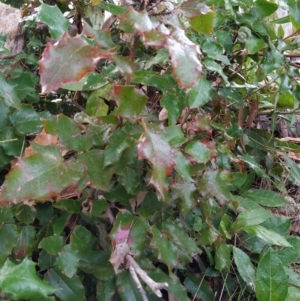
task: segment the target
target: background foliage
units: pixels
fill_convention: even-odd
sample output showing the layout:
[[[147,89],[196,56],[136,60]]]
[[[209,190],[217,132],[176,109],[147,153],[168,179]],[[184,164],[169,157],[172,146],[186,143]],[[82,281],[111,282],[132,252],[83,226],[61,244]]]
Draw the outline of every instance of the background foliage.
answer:
[[[291,218],[280,214],[281,206],[287,213],[292,201],[300,181],[298,152],[299,67],[294,59],[298,54],[298,32],[287,36],[282,25],[291,22],[296,29],[300,22],[299,2],[285,0],[280,2],[288,16],[277,18],[278,4],[265,0],[147,1],[116,4],[110,1],[50,1],[43,3],[27,0],[23,7],[25,44],[24,53],[12,57],[4,45],[5,37],[1,37],[0,114],[0,171],[1,175],[0,210],[0,283],[2,300],[181,300],[255,300],[264,301],[299,300],[300,282],[295,263],[300,253],[299,237],[290,232]],[[144,295],[138,289],[129,271],[128,253],[154,281],[168,284],[159,298],[144,284]]]

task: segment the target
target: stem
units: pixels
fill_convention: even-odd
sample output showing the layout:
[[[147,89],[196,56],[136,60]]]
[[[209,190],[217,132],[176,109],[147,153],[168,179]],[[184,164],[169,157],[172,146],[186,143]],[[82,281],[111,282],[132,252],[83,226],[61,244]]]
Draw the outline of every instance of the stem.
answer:
[[[133,258],[131,255],[127,254],[126,256],[126,260],[127,260],[129,264],[129,268],[131,266],[140,277],[144,283],[146,283],[149,288],[160,298],[162,297],[161,289],[164,289],[168,287],[168,283],[164,282],[160,283],[158,283],[151,279],[147,274],[138,264]]]

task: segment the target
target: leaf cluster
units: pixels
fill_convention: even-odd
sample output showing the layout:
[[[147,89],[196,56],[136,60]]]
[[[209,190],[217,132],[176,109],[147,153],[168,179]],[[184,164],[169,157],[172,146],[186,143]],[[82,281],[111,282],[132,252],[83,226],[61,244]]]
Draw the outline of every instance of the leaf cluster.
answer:
[[[289,21],[297,28],[300,14],[297,2],[283,0],[287,15],[285,20],[276,16],[280,5],[268,0],[253,1],[191,0],[174,2],[166,0],[133,2],[117,5],[108,1],[58,1],[58,6],[28,0],[24,6],[24,32],[27,42],[23,53],[11,57],[4,45],[5,38],[0,40],[2,53],[0,83],[0,171],[3,181],[0,193],[0,279],[1,297],[5,300],[123,300],[161,300],[160,295],[131,264],[127,256],[133,257],[138,266],[157,284],[164,283],[161,297],[165,300],[243,300],[296,300],[300,293],[299,276],[292,268],[300,253],[299,237],[290,234],[291,218],[275,214],[284,206],[289,207],[287,186],[296,188],[300,182],[300,171],[295,161],[298,157],[297,130],[299,103],[299,66],[289,58],[297,56],[298,40],[297,32],[287,35],[282,24]]]

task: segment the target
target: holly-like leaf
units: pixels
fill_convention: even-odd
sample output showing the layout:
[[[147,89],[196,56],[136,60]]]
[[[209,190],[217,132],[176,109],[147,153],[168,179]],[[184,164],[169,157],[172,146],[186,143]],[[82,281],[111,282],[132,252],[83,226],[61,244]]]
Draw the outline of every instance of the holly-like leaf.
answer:
[[[186,36],[183,30],[177,29],[167,38],[166,46],[169,51],[173,68],[173,73],[180,87],[187,89],[191,87],[196,84],[199,78],[202,73],[202,65],[200,62],[198,57],[200,54],[199,46],[190,41]]]
[[[78,35],[74,37],[71,37],[65,32],[62,37],[53,45],[50,43],[47,44],[42,55],[42,57],[39,63],[42,89],[42,93],[47,93],[58,88],[64,84],[79,81],[86,73],[94,71],[98,60],[101,58],[106,58],[108,59],[112,57],[113,53],[107,50],[102,50],[91,46],[83,39],[81,35]]]
[[[0,284],[1,292],[5,293],[7,297],[14,300],[19,299],[31,299],[35,297],[39,297],[41,298],[54,293],[56,289],[41,280],[36,274],[35,268],[35,264],[29,259],[25,258],[21,263],[17,265],[14,263],[8,260],[5,263],[0,269]]]
[[[117,45],[112,41],[111,36],[109,31],[101,30],[94,30],[84,19],[83,21],[84,24],[83,29],[83,33],[88,36],[94,38],[96,43],[101,47],[103,48],[112,49],[116,47]]]
[[[0,264],[1,266],[4,262],[7,256],[9,255],[16,244],[17,243],[18,233],[16,230],[16,226],[13,224],[5,224],[0,226],[0,243],[2,247],[1,246],[0,253]]]
[[[114,93],[118,107],[116,114],[122,117],[127,118],[131,118],[136,117],[141,113],[145,106],[147,99],[147,97],[139,90],[138,90],[132,86],[114,86]]]
[[[100,190],[109,191],[110,187],[110,181],[115,169],[115,166],[109,166],[105,167],[104,155],[104,151],[96,150],[91,150],[87,152],[80,155],[78,159],[83,165],[92,187]]]
[[[147,32],[155,28],[151,20],[148,15],[147,11],[146,10],[138,12],[131,6],[125,13],[120,16],[118,18],[124,22],[128,23],[133,26],[140,32]]]
[[[53,268],[54,269],[50,269],[45,275],[45,278],[50,284],[56,288],[55,295],[63,301],[85,300],[85,290],[79,277],[76,275],[71,278],[69,278],[57,269]]]
[[[15,90],[14,87],[7,83],[3,75],[1,73],[0,76],[0,100],[5,102],[3,103],[8,107],[14,107],[18,109],[20,109],[21,106],[20,99],[19,99]]]
[[[230,192],[230,185],[220,178],[220,171],[207,170],[201,179],[199,183],[198,188],[199,192],[205,197],[214,197],[222,204],[224,204],[232,199],[232,195]]]
[[[205,2],[201,2],[197,0],[186,0],[188,1],[184,1],[180,6],[180,10],[186,18],[193,18],[200,15],[204,15],[210,12],[212,12],[211,8],[206,5]]]
[[[124,265],[126,255],[130,253],[130,249],[129,244],[133,240],[130,234],[132,224],[133,216],[125,213],[123,216],[121,213],[121,216],[117,224],[113,229],[111,233],[111,239],[114,250],[111,255],[110,260],[109,260],[113,266],[116,274],[120,273],[120,267],[123,263]]]
[[[57,6],[52,6],[42,3],[42,5],[41,6],[37,8],[37,16],[39,21],[47,25],[49,28],[50,33],[54,39],[59,39],[62,35],[64,32],[68,31],[69,26],[69,22],[64,16]]]
[[[17,163],[10,171],[7,176],[0,195],[0,199],[5,202],[11,202],[15,203],[22,202],[29,200],[45,200],[51,197],[58,196],[63,189],[77,183],[83,174],[83,171],[79,169],[77,164],[72,160],[64,161],[59,152],[58,148],[53,146],[41,147],[40,148],[44,152],[37,153],[25,158],[20,158]]]
[[[40,120],[38,113],[34,110],[32,106],[24,105],[22,105],[20,110],[17,110],[12,113],[9,117],[11,121],[15,127],[15,131],[16,131],[18,135],[25,135],[29,133],[37,133],[41,131],[43,126]]]
[[[61,251],[63,246],[63,237],[58,235],[52,235],[54,236],[44,237],[39,244],[39,248],[42,248],[50,254],[54,255]]]
[[[192,89],[189,96],[189,104],[191,108],[201,107],[207,103],[210,99],[212,94],[212,86],[211,82],[208,81],[202,76],[195,86]]]
[[[59,253],[59,257],[57,258],[57,262],[58,266],[64,275],[65,275],[70,278],[72,278],[75,274],[76,273],[79,262],[78,250],[74,249],[73,249],[71,245],[67,245],[63,248],[62,252]]]
[[[185,149],[185,151],[189,154],[199,163],[206,163],[217,156],[217,150],[216,150],[214,142],[210,141],[206,141],[205,140],[201,141],[193,141],[188,143]]]
[[[90,133],[83,130],[83,127],[78,124],[73,120],[64,115],[58,115],[50,119],[44,121],[45,130],[49,134],[54,135],[58,135],[60,143],[66,147],[66,149],[78,151],[88,150],[92,146],[93,138]]]
[[[105,166],[106,166],[117,163],[119,161],[122,154],[124,150],[126,150],[132,143],[131,139],[121,130],[117,130],[115,131],[114,131],[109,140],[109,143],[105,151],[104,156],[104,162]]]
[[[164,199],[164,193],[167,189],[166,181],[166,177],[171,173],[173,169],[176,164],[176,155],[175,151],[171,148],[169,144],[162,139],[158,134],[152,132],[146,129],[143,135],[140,139],[138,145],[138,153],[139,159],[146,159],[152,163],[153,167],[152,177],[151,178],[150,183],[154,185]]]

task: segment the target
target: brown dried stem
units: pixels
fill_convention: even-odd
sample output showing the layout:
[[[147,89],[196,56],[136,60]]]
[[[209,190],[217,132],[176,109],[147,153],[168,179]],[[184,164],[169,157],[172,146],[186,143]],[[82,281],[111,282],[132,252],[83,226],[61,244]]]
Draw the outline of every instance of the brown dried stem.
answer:
[[[162,294],[160,290],[168,287],[168,285],[166,282],[158,283],[151,279],[147,274],[138,264],[129,253],[126,256],[126,260],[127,260],[129,264],[129,268],[132,267],[135,271],[136,274],[140,276],[141,280],[160,298],[162,297]]]

